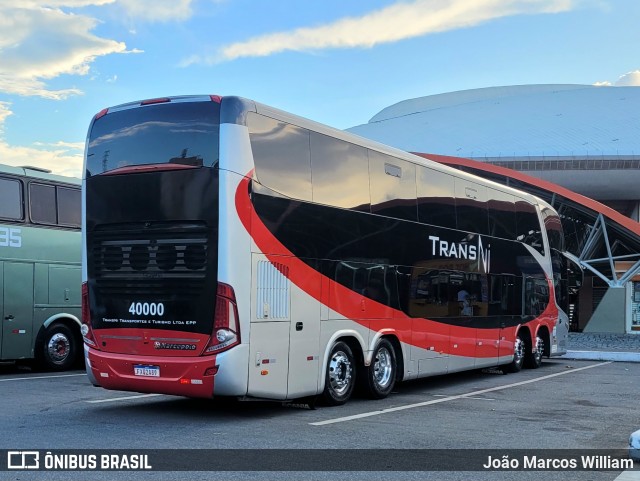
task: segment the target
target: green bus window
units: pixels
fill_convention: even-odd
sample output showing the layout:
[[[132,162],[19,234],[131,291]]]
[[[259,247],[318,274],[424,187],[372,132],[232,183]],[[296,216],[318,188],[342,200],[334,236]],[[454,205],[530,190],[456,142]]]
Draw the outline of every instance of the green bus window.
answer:
[[[57,204],[58,224],[65,226],[79,227],[81,224],[81,198],[79,189],[74,189],[61,187],[57,187]]]
[[[51,185],[37,184],[30,184],[29,192],[30,198],[30,218],[34,223],[45,224],[57,224],[55,187]]]
[[[0,218],[6,219],[19,220],[23,219],[22,208],[22,194],[21,183],[17,180],[14,179],[0,178]]]

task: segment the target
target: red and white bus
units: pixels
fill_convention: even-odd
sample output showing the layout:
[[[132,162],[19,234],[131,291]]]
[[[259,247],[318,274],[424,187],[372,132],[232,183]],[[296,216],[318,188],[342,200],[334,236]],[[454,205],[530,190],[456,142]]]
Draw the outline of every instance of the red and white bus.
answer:
[[[356,385],[372,398],[387,397],[396,382],[471,369],[501,366],[508,371],[539,367],[543,357],[566,353],[568,323],[559,287],[564,282],[563,237],[560,221],[554,209],[536,197],[240,97],[189,96],[146,100],[105,109],[95,116],[89,128],[83,184],[83,329],[87,370],[92,383],[108,389],[201,397],[225,396],[286,400],[321,395],[330,406],[348,401]]]

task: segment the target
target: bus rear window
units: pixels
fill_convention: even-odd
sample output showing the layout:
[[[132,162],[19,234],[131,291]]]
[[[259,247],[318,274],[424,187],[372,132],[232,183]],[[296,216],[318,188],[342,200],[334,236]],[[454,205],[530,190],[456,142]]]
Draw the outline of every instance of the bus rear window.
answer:
[[[129,167],[169,163],[195,167],[211,167],[217,164],[218,158],[219,130],[219,103],[209,102],[171,102],[127,109],[111,112],[95,121],[89,136],[86,167],[88,176]]]

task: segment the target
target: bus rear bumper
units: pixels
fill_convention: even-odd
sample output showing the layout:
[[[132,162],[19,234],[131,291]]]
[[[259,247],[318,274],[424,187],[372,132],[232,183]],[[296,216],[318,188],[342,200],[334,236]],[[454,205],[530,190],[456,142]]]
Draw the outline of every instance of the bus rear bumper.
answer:
[[[89,348],[87,355],[88,359],[87,370],[91,372],[89,378],[93,377],[100,386],[106,389],[150,393],[155,393],[202,398],[212,398],[214,393],[214,378],[218,367],[216,363],[216,356],[198,357],[182,357],[138,356],[104,352]],[[141,370],[148,374],[154,373],[158,375],[135,375],[135,367],[146,368]]]

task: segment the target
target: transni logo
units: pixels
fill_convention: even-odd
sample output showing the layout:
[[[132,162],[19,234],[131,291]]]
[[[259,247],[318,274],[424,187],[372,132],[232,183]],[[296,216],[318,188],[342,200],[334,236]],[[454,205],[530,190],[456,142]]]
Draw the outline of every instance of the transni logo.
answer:
[[[163,349],[168,350],[183,350],[192,351],[197,349],[197,344],[188,344],[168,343],[156,341],[153,348],[161,350]]]
[[[39,459],[39,451],[7,451],[7,468],[10,470],[36,470],[40,468]]]
[[[480,272],[481,264],[484,273],[490,272],[490,243],[485,250],[483,247],[481,236],[478,236],[478,240],[477,245],[471,245],[466,243],[449,242],[438,237],[430,235],[429,240],[431,241],[432,253],[433,257],[437,255],[443,257],[461,259],[468,259],[473,261],[478,260],[478,271]]]

